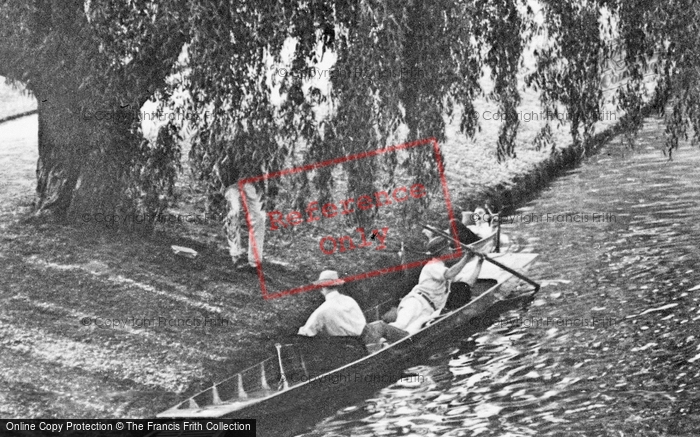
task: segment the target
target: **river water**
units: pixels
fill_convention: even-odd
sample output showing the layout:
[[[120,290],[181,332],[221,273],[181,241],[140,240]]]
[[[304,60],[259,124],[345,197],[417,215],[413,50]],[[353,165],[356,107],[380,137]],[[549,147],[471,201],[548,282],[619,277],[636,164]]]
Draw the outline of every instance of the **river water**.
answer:
[[[543,286],[535,301],[527,309],[509,312],[484,332],[438,351],[425,363],[406,372],[422,376],[400,381],[318,423],[303,436],[520,436],[599,435],[622,436],[653,435],[700,435],[700,150],[684,146],[670,162],[658,151],[663,127],[658,120],[648,120],[634,150],[622,147],[617,140],[579,167],[556,180],[533,201],[516,211],[504,227],[519,250],[541,254],[530,272]]]

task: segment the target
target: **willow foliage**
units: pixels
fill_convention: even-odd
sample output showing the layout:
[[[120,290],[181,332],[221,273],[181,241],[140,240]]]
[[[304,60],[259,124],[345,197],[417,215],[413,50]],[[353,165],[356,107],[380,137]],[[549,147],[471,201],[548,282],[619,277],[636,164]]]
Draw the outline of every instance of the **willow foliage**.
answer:
[[[537,71],[527,79],[542,90],[542,101],[554,112],[557,104],[562,104],[567,108],[572,137],[581,146],[584,154],[593,129],[593,124],[600,119],[602,102],[601,81],[606,73],[601,66],[611,63],[622,69],[616,79],[615,101],[619,110],[625,114],[622,122],[628,130],[627,136],[630,141],[641,126],[646,107],[656,109],[666,120],[666,152],[670,158],[673,150],[677,148],[680,140],[692,139],[695,144],[700,138],[700,58],[698,48],[700,41],[700,3],[690,0],[651,2],[645,0],[564,2],[545,0],[544,4],[545,20],[540,30],[548,33],[550,46],[537,55]],[[623,65],[618,65],[614,58],[620,55]]]
[[[208,116],[186,120],[193,132],[190,156],[197,176],[214,192],[238,179],[305,162],[316,162],[392,145],[400,125],[408,128],[408,140],[445,137],[446,117],[459,116],[459,130],[471,136],[478,128],[475,99],[484,94],[478,82],[486,66],[490,69],[495,89],[489,94],[504,115],[495,149],[499,161],[514,157],[520,99],[517,74],[533,28],[546,37],[547,45],[536,53],[536,69],[526,80],[540,91],[544,106],[555,114],[559,106],[566,108],[572,137],[584,154],[596,121],[600,121],[605,61],[612,56],[610,38],[624,54],[625,74],[616,98],[631,128],[639,128],[647,101],[666,114],[668,154],[690,135],[698,140],[700,107],[699,4],[690,0],[651,2],[644,0],[614,1],[440,0],[261,1],[179,0],[170,2],[97,0],[83,1],[36,0],[25,2],[0,1],[0,74],[24,84],[39,100],[40,135],[37,194],[37,208],[76,222],[83,212],[126,212],[163,208],[173,187],[179,156],[181,124],[175,121],[163,126],[155,141],[144,141],[137,119],[86,120],[75,115],[126,107],[137,110],[150,98],[175,111]],[[343,166],[349,196],[370,192],[400,169],[429,186],[437,184],[425,150],[415,149],[404,163],[390,157],[371,163],[348,162]],[[295,177],[293,187],[300,202],[314,189],[327,198],[339,182],[328,168]],[[336,57],[325,91],[312,80],[322,59]],[[645,84],[650,73],[656,74],[654,95],[648,97]],[[272,195],[280,188],[268,180],[266,190]],[[287,63],[285,75],[275,75],[276,68]],[[541,10],[543,19],[538,23],[532,10]],[[551,129],[548,124],[538,138],[546,138]]]
[[[666,152],[670,158],[674,149],[678,147],[680,140],[691,138],[696,145],[700,138],[700,50],[700,3],[692,0],[674,0],[663,2],[649,2],[638,0],[621,2],[612,2],[608,5],[619,17],[621,39],[625,45],[627,66],[633,75],[629,86],[625,91],[623,104],[636,114],[640,114],[638,99],[644,92],[635,87],[644,75],[651,73],[658,77],[654,98],[654,104],[657,110],[666,116]]]
[[[547,38],[547,46],[537,53],[537,70],[528,77],[528,82],[541,91],[540,96],[547,114],[553,114],[557,119],[566,118],[570,123],[570,133],[575,144],[581,147],[583,154],[594,131],[594,125],[600,118],[603,95],[601,84],[602,75],[600,58],[603,45],[599,23],[600,10],[597,5],[586,2],[571,2],[545,1],[543,5],[544,21],[543,31]],[[565,107],[566,113],[561,115],[558,107],[559,103]],[[549,125],[544,128],[549,130]]]

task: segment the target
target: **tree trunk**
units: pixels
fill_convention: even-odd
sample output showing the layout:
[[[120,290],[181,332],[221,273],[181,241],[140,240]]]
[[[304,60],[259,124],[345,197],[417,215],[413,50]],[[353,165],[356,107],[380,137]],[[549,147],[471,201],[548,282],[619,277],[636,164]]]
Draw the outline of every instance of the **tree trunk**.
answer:
[[[96,120],[92,114],[85,114],[57,95],[38,97],[39,107],[37,185],[35,203],[36,216],[50,216],[61,222],[79,225],[90,224],[135,231],[149,232],[151,228],[147,211],[139,210],[139,198],[133,187],[132,169],[140,139],[130,132],[130,122],[126,120],[120,121],[119,116],[101,114],[110,120]]]
[[[179,155],[173,129],[165,131],[155,144],[144,143],[135,115],[145,101],[159,91],[167,88],[166,79],[171,72],[188,37],[181,15],[187,11],[186,2],[171,2],[169,6],[146,12],[128,2],[118,6],[93,1],[87,9],[83,0],[36,0],[27,5],[17,1],[0,7],[0,71],[11,79],[23,82],[38,100],[38,142],[37,185],[34,205],[36,215],[54,218],[61,222],[79,225],[94,224],[115,228],[149,232],[153,221],[151,216],[160,212],[172,187]],[[114,23],[128,23],[136,30],[130,41]]]

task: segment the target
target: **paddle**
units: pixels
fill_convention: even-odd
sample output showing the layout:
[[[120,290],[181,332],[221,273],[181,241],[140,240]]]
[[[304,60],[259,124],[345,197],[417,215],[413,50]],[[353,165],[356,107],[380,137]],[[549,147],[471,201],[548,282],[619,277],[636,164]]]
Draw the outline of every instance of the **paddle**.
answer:
[[[469,252],[478,256],[481,256],[485,260],[513,275],[532,285],[535,289],[535,294],[540,290],[540,285],[524,275],[506,266],[482,253],[474,251],[473,249],[455,239],[451,236],[435,228],[420,222],[418,223],[425,228],[428,229],[437,234],[450,240],[454,240],[460,244],[460,246]]]

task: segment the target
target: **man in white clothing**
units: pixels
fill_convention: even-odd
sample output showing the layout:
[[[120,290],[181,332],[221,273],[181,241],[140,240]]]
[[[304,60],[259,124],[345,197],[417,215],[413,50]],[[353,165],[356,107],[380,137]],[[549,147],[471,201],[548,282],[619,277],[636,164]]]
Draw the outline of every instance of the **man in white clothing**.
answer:
[[[253,230],[254,238],[249,238],[247,253],[247,264],[244,259],[245,252],[241,240],[240,215],[243,207],[239,190],[237,184],[227,187],[225,193],[228,209],[228,213],[225,219],[224,226],[229,246],[229,253],[236,268],[253,271],[256,267],[255,249],[259,258],[262,262],[265,230],[265,215],[263,211],[262,192],[251,183],[247,183],[243,186],[249,213],[249,223]]]
[[[436,312],[441,310],[444,306],[448,296],[448,285],[463,269],[467,263],[474,255],[468,251],[456,264],[449,268],[438,258],[451,252],[449,241],[439,236],[428,241],[427,250],[434,258],[426,264],[421,271],[418,284],[402,300],[398,308],[396,321],[389,324],[395,327],[411,333],[415,332]],[[477,254],[479,258],[476,262],[467,281],[473,284],[478,276],[483,262],[483,257]]]
[[[326,285],[320,289],[326,300],[323,304],[313,312],[304,326],[299,329],[298,334],[308,336],[360,336],[366,324],[366,320],[360,307],[354,299],[338,292],[337,287],[345,282],[339,279],[337,271],[325,270],[320,275],[315,284],[322,284]]]
[[[252,230],[248,232],[249,236],[247,255],[241,239],[241,219],[243,208],[242,196],[239,190],[238,181],[247,177],[257,176],[263,169],[253,164],[237,161],[227,152],[221,160],[215,165],[214,169],[225,189],[224,197],[227,203],[227,214],[224,220],[224,228],[229,248],[229,253],[236,268],[242,271],[256,272],[256,251],[258,260],[263,261],[263,252],[265,228],[265,217],[262,198],[263,191],[262,186],[252,183],[243,184],[243,193],[246,199],[248,214],[248,223]]]

